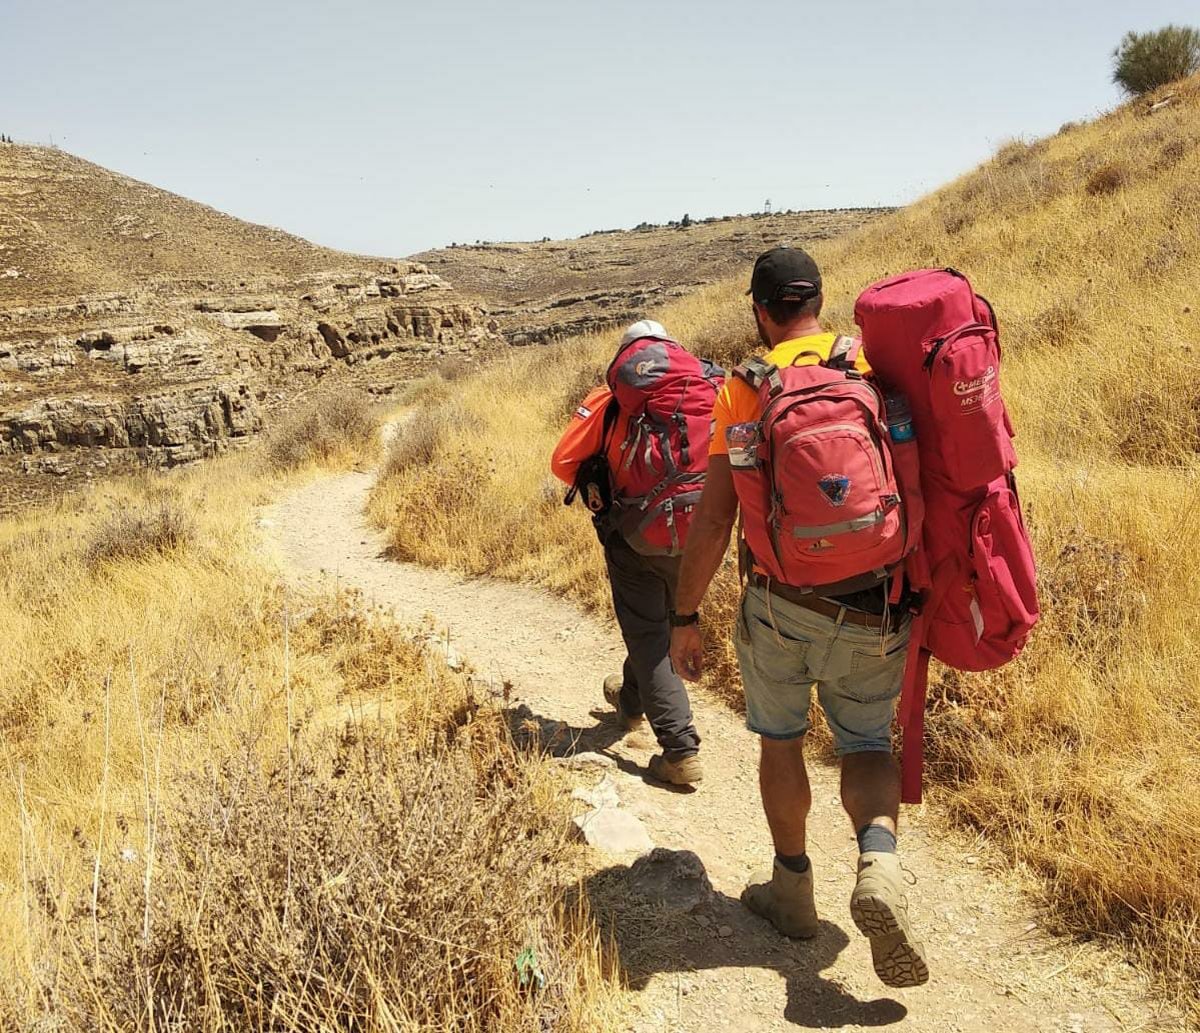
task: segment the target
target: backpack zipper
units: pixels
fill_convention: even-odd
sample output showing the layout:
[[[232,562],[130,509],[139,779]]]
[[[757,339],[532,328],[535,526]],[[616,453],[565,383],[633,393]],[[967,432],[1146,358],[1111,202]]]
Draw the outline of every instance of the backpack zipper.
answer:
[[[865,438],[871,445],[877,445],[875,438],[869,431],[865,431],[851,424],[841,423],[823,424],[817,427],[799,431],[789,437],[788,441],[838,430],[849,432],[861,438]],[[880,489],[883,489],[886,478],[886,472],[879,461],[879,451],[877,447],[870,450],[872,463]]]
[[[924,360],[922,366],[923,370],[927,372],[931,371],[934,362],[939,353],[945,345],[947,340],[946,338],[939,338],[934,340],[931,348]]]
[[[921,368],[930,373],[936,359],[946,346],[957,341],[971,333],[990,333],[996,336],[998,345],[998,335],[994,328],[982,323],[974,322],[960,326],[945,336],[934,340],[932,348],[926,356]]]

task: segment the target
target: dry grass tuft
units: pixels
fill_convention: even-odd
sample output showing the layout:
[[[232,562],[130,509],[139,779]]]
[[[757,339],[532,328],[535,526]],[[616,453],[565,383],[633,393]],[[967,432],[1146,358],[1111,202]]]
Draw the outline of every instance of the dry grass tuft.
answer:
[[[120,508],[111,510],[91,531],[83,555],[88,566],[93,568],[115,561],[142,559],[153,556],[165,556],[195,541],[197,534],[196,522],[177,500],[161,498],[156,501],[147,501],[142,509]]]
[[[451,356],[444,357],[437,365],[436,370],[438,376],[444,381],[451,384],[472,374],[480,367],[467,356]]]
[[[1085,184],[1085,190],[1087,194],[1092,196],[1112,194],[1122,189],[1129,183],[1131,176],[1130,170],[1124,165],[1120,163],[1111,162],[1100,166],[1089,175]]]
[[[342,386],[320,387],[309,399],[287,415],[268,435],[265,450],[269,463],[278,470],[293,469],[311,462],[331,462],[344,459],[348,456],[369,455],[373,452],[381,420],[377,406],[368,395],[356,388]]]
[[[434,406],[427,403],[406,418],[396,424],[388,443],[384,460],[382,477],[388,478],[400,475],[411,469],[424,467],[431,463],[438,454],[442,444],[457,422],[467,418],[467,414],[461,407],[451,403]]]
[[[1046,903],[1071,932],[1115,938],[1200,1014],[1200,893],[1197,889],[1200,761],[1194,730],[1200,722],[1200,599],[1191,588],[1200,583],[1200,370],[1194,346],[1200,335],[1194,291],[1200,279],[1200,227],[1191,214],[1200,204],[1200,147],[1173,148],[1171,163],[1150,161],[1170,139],[1193,139],[1200,90],[1188,89],[1176,105],[1143,119],[1132,106],[1032,146],[1010,146],[981,169],[910,207],[844,238],[812,246],[824,270],[829,328],[849,332],[853,299],[870,281],[914,267],[947,264],[966,271],[999,310],[1005,347],[1005,389],[1018,431],[1023,496],[1041,568],[1045,618],[1022,660],[987,676],[944,672],[935,692],[928,745],[939,798],[952,814],[1045,875]],[[606,335],[498,363],[473,380],[460,398],[471,418],[440,441],[431,463],[380,483],[371,510],[402,550],[424,562],[534,582],[607,612],[603,562],[584,513],[542,505],[547,459],[565,422],[563,401],[612,356],[616,335]],[[680,340],[729,365],[756,349],[742,278],[713,286],[654,314]],[[737,600],[736,577],[727,567],[705,600],[708,627],[729,629]],[[725,634],[709,642],[713,688],[737,706],[741,694]],[[1121,204],[1097,203],[1119,188]]]
[[[87,902],[48,917],[65,923],[66,960],[57,973],[53,1016],[78,1029],[390,1029],[467,1030],[592,1028],[578,1006],[579,983],[599,976],[597,937],[578,917],[567,919],[555,880],[556,863],[566,851],[567,814],[548,811],[545,777],[514,749],[498,713],[477,711],[459,691],[459,707],[416,737],[412,728],[348,725],[262,763],[251,741],[206,771],[183,777],[161,830],[155,879],[148,896],[141,864],[118,865],[106,876],[99,957],[94,956],[92,914]],[[525,949],[532,949],[546,987],[519,972],[515,961]]]
[[[1041,148],[1039,144],[1022,139],[1013,139],[1001,144],[992,160],[996,163],[1003,166],[1022,164],[1038,153]]]
[[[608,366],[597,363],[586,363],[574,370],[566,380],[562,410],[565,418],[569,418],[592,390],[599,385],[605,382]]]

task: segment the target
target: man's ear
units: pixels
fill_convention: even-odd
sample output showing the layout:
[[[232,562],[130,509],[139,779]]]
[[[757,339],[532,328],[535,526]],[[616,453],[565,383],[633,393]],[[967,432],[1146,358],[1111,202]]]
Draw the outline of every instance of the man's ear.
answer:
[[[815,297],[815,306],[814,317],[819,317],[822,311],[824,303],[824,296],[822,291]]]

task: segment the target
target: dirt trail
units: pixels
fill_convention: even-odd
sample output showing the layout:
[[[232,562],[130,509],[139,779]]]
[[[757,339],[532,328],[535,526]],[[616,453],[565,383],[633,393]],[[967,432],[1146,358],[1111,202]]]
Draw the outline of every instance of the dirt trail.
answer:
[[[672,792],[645,780],[641,773],[656,744],[647,730],[621,736],[599,695],[602,677],[619,669],[623,651],[616,629],[538,590],[505,583],[465,579],[385,559],[382,536],[368,527],[361,512],[373,475],[350,473],[317,479],[263,512],[262,526],[287,573],[304,581],[355,587],[408,623],[432,616],[455,650],[484,677],[512,683],[515,705],[523,703],[543,722],[564,722],[579,751],[598,751],[616,763],[610,770],[580,769],[582,788],[603,776],[615,784],[621,808],[640,818],[657,848],[697,854],[714,891],[685,853],[658,853],[657,864],[629,867],[633,855],[597,856],[605,868],[585,883],[601,920],[612,925],[633,993],[630,1029],[682,1031],[892,1027],[899,1030],[1075,1033],[1184,1028],[1181,1022],[1154,1006],[1145,986],[1129,966],[1099,948],[1049,936],[1017,884],[978,843],[939,831],[922,807],[902,814],[901,849],[915,876],[913,912],[928,949],[932,978],[926,987],[895,992],[879,984],[871,968],[868,947],[847,914],[856,856],[854,837],[839,807],[836,771],[813,765],[814,810],[809,838],[823,931],[814,942],[791,942],[742,909],[737,899],[748,878],[770,863],[769,837],[757,800],[756,742],[729,709],[700,693],[693,696],[707,778],[696,792]]]

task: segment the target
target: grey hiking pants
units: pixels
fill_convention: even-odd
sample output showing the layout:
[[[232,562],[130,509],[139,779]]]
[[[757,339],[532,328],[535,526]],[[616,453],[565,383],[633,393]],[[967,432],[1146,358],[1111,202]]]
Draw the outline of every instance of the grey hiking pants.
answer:
[[[615,530],[605,536],[605,554],[615,613],[628,653],[623,669],[622,706],[628,715],[646,717],[667,759],[675,761],[699,751],[700,739],[695,727],[686,687],[672,667],[669,655],[670,640],[669,611],[673,607],[681,557],[642,556],[631,548],[620,533]]]

